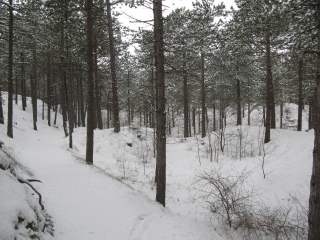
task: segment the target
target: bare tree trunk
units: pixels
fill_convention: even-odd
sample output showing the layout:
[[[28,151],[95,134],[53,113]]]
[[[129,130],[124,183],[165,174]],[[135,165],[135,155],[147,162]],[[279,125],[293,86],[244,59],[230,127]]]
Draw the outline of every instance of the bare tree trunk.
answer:
[[[48,67],[47,72],[48,70],[47,77],[47,114],[48,126],[51,126],[51,104],[52,100],[51,93],[51,56],[49,52],[48,59]]]
[[[87,132],[86,153],[86,164],[93,164],[93,157],[94,135],[94,73],[93,50],[93,0],[86,0],[87,22],[87,58],[88,80],[88,99],[87,104],[88,102],[87,113]]]
[[[27,110],[26,109],[26,87],[25,70],[24,55],[22,51],[21,51],[20,55],[21,67],[20,71],[21,83],[21,91],[22,107],[23,111]]]
[[[118,91],[116,71],[116,59],[114,43],[113,29],[112,22],[111,7],[110,0],[106,0],[107,5],[107,9],[108,29],[109,36],[110,56],[111,76],[112,80],[112,84],[113,102],[113,106],[114,124],[113,122],[114,128],[114,132],[119,133],[120,131],[120,125],[119,110],[118,95]]]
[[[156,201],[160,203],[165,206],[166,180],[166,123],[165,100],[165,85],[164,62],[164,54],[163,31],[162,2],[162,0],[153,0],[154,22],[155,63],[156,71],[157,97],[157,149],[156,164],[157,186]]]
[[[302,118],[303,100],[302,91],[303,83],[302,85],[303,78],[302,80],[303,63],[302,59],[300,59],[298,65],[298,82],[299,80],[298,89],[298,99],[299,97],[298,104],[298,116],[297,131],[301,131],[302,129]]]
[[[100,89],[99,76],[98,65],[97,48],[96,39],[95,42],[95,52],[94,57],[95,61],[94,65],[95,65],[95,101],[96,119],[96,126],[97,128],[102,130],[103,128],[102,119],[101,108],[100,104],[101,105]]]
[[[127,78],[127,103],[128,119],[127,117],[128,121],[128,126],[130,126],[131,120],[130,104],[130,73],[128,69]]]
[[[186,54],[184,51],[183,56],[183,90],[184,108],[184,137],[189,137],[189,128],[188,130],[189,124],[189,114],[188,112],[189,108],[188,104],[189,106],[188,100],[189,102],[188,89],[188,82],[187,73],[186,58]]]
[[[314,125],[314,132],[315,136],[314,140],[313,161],[313,166],[310,184],[309,210],[308,222],[309,224],[308,240],[320,240],[320,178],[320,55],[318,52],[318,60],[317,75],[315,91],[315,99],[313,107],[314,111],[313,121]],[[318,44],[317,49],[319,53],[320,50],[320,0],[318,0],[317,7],[317,36]]]
[[[283,127],[283,103],[281,100],[280,105],[280,129],[284,128]]]
[[[60,107],[62,111],[63,125],[64,132],[66,137],[68,136],[67,121],[67,91],[66,80],[65,59],[65,27],[64,18],[61,18],[60,41],[60,101]],[[64,3],[63,4],[62,2],[63,6],[61,6],[61,11],[64,17],[66,11]]]
[[[196,135],[196,121],[195,123],[196,116],[196,111],[194,107],[193,106],[192,113],[192,124],[193,128],[194,136]]]
[[[33,57],[32,72],[31,83],[32,91],[31,89],[32,96],[32,100],[33,118],[33,124],[34,130],[37,130],[37,67],[36,48],[36,44],[34,44],[34,48],[32,52]]]
[[[18,80],[17,71],[15,71],[15,104],[18,105]]]
[[[308,128],[309,130],[313,129],[313,116],[312,118],[313,114],[313,100],[311,96],[309,99],[309,107],[308,122]]]
[[[264,143],[266,143],[270,142],[271,138],[271,126],[272,98],[271,93],[272,95],[272,75],[271,58],[270,41],[270,37],[268,29],[265,34],[266,42],[266,92],[267,90],[266,99],[266,108],[265,129],[265,136]]]
[[[13,20],[13,9],[12,4],[13,6],[13,0],[9,0],[9,6],[10,4],[9,11],[9,50],[8,77],[8,113],[7,132],[7,136],[11,138],[13,138],[13,102],[12,104],[13,98],[12,100],[13,94]]]
[[[2,95],[2,91],[1,82],[3,81],[0,81],[0,124],[4,124],[4,118],[3,111],[2,102],[3,104]]]
[[[201,131],[202,135],[201,135],[203,139],[206,135],[206,125],[205,116],[206,112],[205,99],[205,84],[204,69],[205,65],[204,54],[205,53],[201,52],[201,87],[201,102],[202,116],[201,123],[202,127]]]
[[[237,79],[236,90],[237,88],[237,126],[240,125],[242,125],[241,108],[241,96],[240,85],[240,81],[241,80]]]
[[[81,117],[81,126],[84,127],[86,126],[85,119],[86,116],[85,111],[83,91],[83,81],[81,73],[80,75],[80,103],[81,113],[80,111]]]
[[[251,121],[250,122],[251,119],[250,117],[251,113],[251,109],[250,111],[251,105],[250,107],[251,103],[250,105],[250,99],[248,102],[248,112],[247,110],[248,114],[248,124],[250,127]]]

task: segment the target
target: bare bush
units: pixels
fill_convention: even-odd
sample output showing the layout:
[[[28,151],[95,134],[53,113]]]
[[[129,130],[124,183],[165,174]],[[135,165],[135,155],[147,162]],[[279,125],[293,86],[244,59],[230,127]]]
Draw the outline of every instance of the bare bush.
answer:
[[[221,171],[214,169],[201,173],[197,178],[197,184],[199,184],[202,196],[207,204],[210,212],[217,217],[219,222],[226,225],[230,228],[240,231],[244,239],[250,240],[257,239],[275,239],[279,240],[286,239],[305,239],[307,230],[306,226],[307,216],[305,209],[301,203],[291,196],[287,202],[281,204],[280,202],[275,206],[271,206],[263,201],[255,192],[253,187],[246,188],[246,181],[250,174],[245,170],[239,173],[230,173],[226,175],[222,175]]]

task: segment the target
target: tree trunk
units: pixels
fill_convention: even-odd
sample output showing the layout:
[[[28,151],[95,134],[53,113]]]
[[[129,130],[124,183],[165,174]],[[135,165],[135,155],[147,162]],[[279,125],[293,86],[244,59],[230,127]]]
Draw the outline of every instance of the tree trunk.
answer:
[[[162,0],[153,0],[154,22],[154,36],[155,58],[156,77],[157,91],[157,149],[156,164],[157,186],[156,201],[160,203],[165,206],[166,180],[166,123],[165,100],[165,85],[164,62],[164,54],[163,31],[162,2]]]
[[[4,120],[3,109],[2,103],[3,105],[2,94],[2,89],[1,84],[2,80],[0,83],[0,124],[4,124]]]
[[[114,124],[113,122],[114,128],[114,132],[119,133],[120,131],[120,122],[119,113],[118,92],[117,80],[116,71],[116,59],[114,43],[113,29],[110,0],[106,0],[107,6],[107,10],[108,28],[109,38],[110,56],[111,76],[112,80],[112,84],[113,102],[113,106]]]
[[[51,126],[51,98],[52,100],[51,95],[51,57],[49,52],[48,59],[48,63],[47,72],[48,70],[47,77],[47,114],[48,126]]]
[[[21,83],[21,94],[22,106],[22,110],[25,111],[26,109],[26,87],[25,70],[24,55],[22,51],[21,51],[20,55],[21,67],[20,71]]]
[[[69,63],[68,82],[68,113],[69,131],[69,148],[73,148],[73,136],[74,120],[73,101],[73,88],[72,79],[71,60]]]
[[[237,93],[237,126],[242,125],[241,109],[241,98],[240,85],[240,81],[241,80],[237,79],[237,85],[236,83]]]
[[[250,127],[251,121],[250,122],[251,119],[250,117],[251,113],[250,106],[251,108],[250,104],[251,106],[250,101],[249,99],[248,104],[248,112],[247,110],[248,118],[248,124]]]
[[[303,79],[302,78],[303,63],[302,59],[300,59],[298,65],[298,83],[299,81],[298,88],[298,99],[299,97],[298,104],[298,122],[297,131],[301,131],[302,129],[302,114],[303,104],[302,87],[303,87],[302,84]]]
[[[205,69],[204,63],[205,65],[204,54],[205,53],[201,52],[201,87],[201,102],[202,116],[201,123],[202,127],[201,131],[202,135],[201,135],[203,139],[206,135],[206,125],[205,116],[206,112],[205,99],[205,77],[204,75],[205,71],[204,67]]]
[[[284,128],[283,127],[283,103],[281,100],[280,105],[280,129]]]
[[[32,52],[33,57],[32,72],[31,81],[31,85],[32,91],[31,89],[32,99],[33,119],[33,124],[34,130],[37,130],[37,69],[36,46],[34,43],[34,48]]]
[[[60,107],[62,111],[63,125],[64,132],[66,137],[68,136],[67,121],[67,91],[66,80],[65,59],[65,27],[64,18],[61,18],[60,41]],[[64,5],[60,7],[64,16],[65,14],[65,7]]]
[[[192,122],[194,137],[196,134],[196,111],[194,107],[193,106],[192,113]]]
[[[17,71],[15,71],[15,104],[18,105],[18,80]]]
[[[266,108],[265,127],[265,136],[264,143],[266,143],[270,142],[271,138],[271,122],[272,102],[272,96],[271,96],[273,91],[272,88],[272,75],[271,58],[270,41],[270,37],[268,29],[265,34],[266,42],[266,92],[267,90],[266,97]]]
[[[87,111],[87,132],[86,153],[86,164],[93,164],[93,157],[94,135],[94,73],[93,50],[93,0],[86,0],[87,22],[87,56],[88,86],[88,97],[87,104],[88,102]]]
[[[313,121],[314,125],[314,132],[315,136],[314,140],[313,161],[313,166],[310,184],[309,210],[308,222],[309,224],[308,240],[320,240],[320,178],[320,55],[318,52],[318,59],[317,76],[315,90],[315,99],[313,107],[314,111]],[[318,0],[317,11],[317,29],[318,51],[320,51],[320,0]]]
[[[313,121],[313,116],[312,118],[313,114],[313,100],[311,96],[309,99],[309,107],[308,122],[308,128],[309,130],[313,129],[313,123],[312,125]]]
[[[188,100],[189,99],[188,94],[188,84],[187,73],[186,58],[186,54],[184,51],[183,56],[183,93],[184,111],[184,138],[189,137],[189,128],[188,130],[189,124],[189,115],[188,111],[189,107]]]
[[[128,70],[127,77],[127,103],[128,119],[127,117],[128,121],[128,126],[130,127],[131,118],[130,105],[130,73]]]
[[[95,40],[95,55],[94,53],[95,65],[95,101],[96,119],[96,127],[101,130],[103,129],[102,117],[101,110],[101,103],[100,90],[99,75],[97,51],[97,46],[96,41],[98,40]]]
[[[11,138],[13,138],[13,102],[12,104],[13,98],[12,100],[13,94],[13,9],[12,4],[13,6],[13,0],[9,0],[9,6],[10,4],[9,11],[9,56],[8,61],[9,59],[8,66],[8,113],[7,132],[7,136]]]

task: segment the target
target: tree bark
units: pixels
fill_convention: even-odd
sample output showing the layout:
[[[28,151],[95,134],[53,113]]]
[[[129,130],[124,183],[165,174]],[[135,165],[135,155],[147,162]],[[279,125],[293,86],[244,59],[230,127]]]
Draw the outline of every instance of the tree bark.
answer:
[[[2,103],[3,103],[2,96],[2,89],[1,84],[2,80],[0,83],[0,124],[4,124],[4,117]]]
[[[241,96],[240,85],[240,81],[241,80],[237,79],[236,90],[237,88],[237,126],[242,125],[241,109]]]
[[[95,101],[96,119],[96,127],[101,130],[103,129],[102,117],[101,110],[101,102],[100,91],[99,74],[98,64],[97,49],[97,45],[96,41],[98,40],[95,40],[95,55],[94,53],[95,65]]]
[[[34,130],[37,130],[37,67],[36,48],[36,44],[34,44],[34,48],[32,52],[33,57],[32,70],[31,85],[32,91],[31,89],[32,96],[32,100],[33,118],[33,126]]]
[[[21,65],[20,65],[21,85],[21,92],[22,106],[22,110],[25,111],[26,109],[26,84],[25,71],[24,54],[21,50],[20,57]]]
[[[313,129],[313,123],[312,125],[313,121],[312,117],[313,115],[313,100],[311,96],[309,99],[309,107],[308,122],[308,128],[309,130]]]
[[[298,99],[299,97],[298,104],[298,116],[297,131],[301,131],[302,129],[302,116],[303,102],[302,89],[303,85],[302,81],[303,81],[302,77],[303,63],[302,59],[300,59],[298,65],[298,83],[299,81],[298,88]]]
[[[272,88],[272,75],[271,58],[270,41],[270,37],[268,29],[265,34],[266,42],[266,46],[265,44],[266,50],[266,99],[266,108],[265,127],[265,136],[264,143],[266,143],[270,142],[271,138],[271,122],[272,102],[272,96],[271,96],[273,91]]]
[[[166,123],[165,100],[165,85],[164,62],[164,52],[163,33],[164,29],[163,25],[162,8],[162,0],[153,0],[154,22],[154,37],[155,59],[157,94],[157,147],[156,164],[157,186],[156,201],[165,206],[166,180]]]
[[[201,124],[202,128],[201,129],[202,138],[204,138],[206,135],[206,123],[205,118],[206,120],[205,113],[206,115],[205,97],[205,75],[204,77],[205,69],[204,70],[205,66],[204,54],[205,53],[201,52],[201,88],[201,110],[202,108]]]
[[[280,105],[280,129],[284,128],[283,127],[283,103],[281,100]]]
[[[127,115],[128,119],[127,117],[128,121],[128,126],[130,127],[131,120],[130,103],[130,73],[128,69],[127,78],[127,105],[128,117]],[[152,87],[152,94],[153,92],[153,85]],[[151,80],[153,83],[152,79]]]
[[[51,97],[51,59],[50,52],[48,56],[47,78],[47,114],[48,126],[51,126],[51,102],[52,104]]]
[[[188,89],[188,82],[187,73],[186,58],[186,54],[184,51],[183,56],[183,92],[184,110],[184,138],[189,137],[189,128],[188,130],[189,124],[189,114],[188,112],[189,106],[188,100],[189,102]]]
[[[313,166],[310,184],[309,210],[308,222],[309,224],[308,240],[320,240],[320,178],[320,55],[318,52],[318,59],[317,76],[315,90],[315,94],[313,123],[314,123],[314,132],[315,136],[314,139],[313,162]],[[318,0],[317,11],[317,37],[318,43],[317,50],[320,51],[320,0]]]
[[[11,138],[13,138],[13,98],[13,50],[13,9],[12,4],[13,6],[13,0],[9,0],[9,6],[10,4],[9,11],[9,56],[8,61],[9,59],[8,68],[8,113],[7,132],[7,136]]]
[[[93,157],[94,135],[94,74],[93,51],[93,0],[86,0],[87,6],[86,5],[87,16],[87,56],[88,86],[88,99],[87,104],[88,102],[87,111],[87,131],[86,154],[86,164],[93,164]]]
[[[60,106],[62,111],[63,127],[66,138],[68,136],[67,121],[67,89],[66,80],[65,59],[65,22],[64,18],[61,17],[60,36],[60,101]],[[63,16],[65,16],[66,9],[64,3],[62,3],[61,10]]]
[[[107,10],[108,28],[109,38],[110,56],[111,76],[112,80],[112,84],[113,102],[114,128],[114,132],[119,133],[120,131],[120,125],[119,110],[118,95],[118,91],[116,71],[116,59],[114,43],[113,28],[111,11],[111,7],[110,0],[106,0],[107,6]]]

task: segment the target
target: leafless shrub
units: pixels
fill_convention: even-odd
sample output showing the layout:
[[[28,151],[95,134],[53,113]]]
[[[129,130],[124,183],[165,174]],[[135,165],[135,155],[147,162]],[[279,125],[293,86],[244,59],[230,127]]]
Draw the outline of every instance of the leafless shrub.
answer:
[[[220,223],[224,224],[230,228],[240,231],[244,239],[248,240],[259,239],[275,239],[279,240],[286,239],[305,239],[307,230],[306,226],[307,216],[305,209],[301,203],[291,196],[288,201],[283,204],[279,202],[276,206],[271,206],[263,201],[255,192],[253,187],[246,188],[246,181],[250,174],[245,170],[238,173],[230,173],[226,175],[222,175],[221,171],[214,169],[201,173],[197,178],[197,183],[204,199],[208,206],[209,211],[216,217]]]

